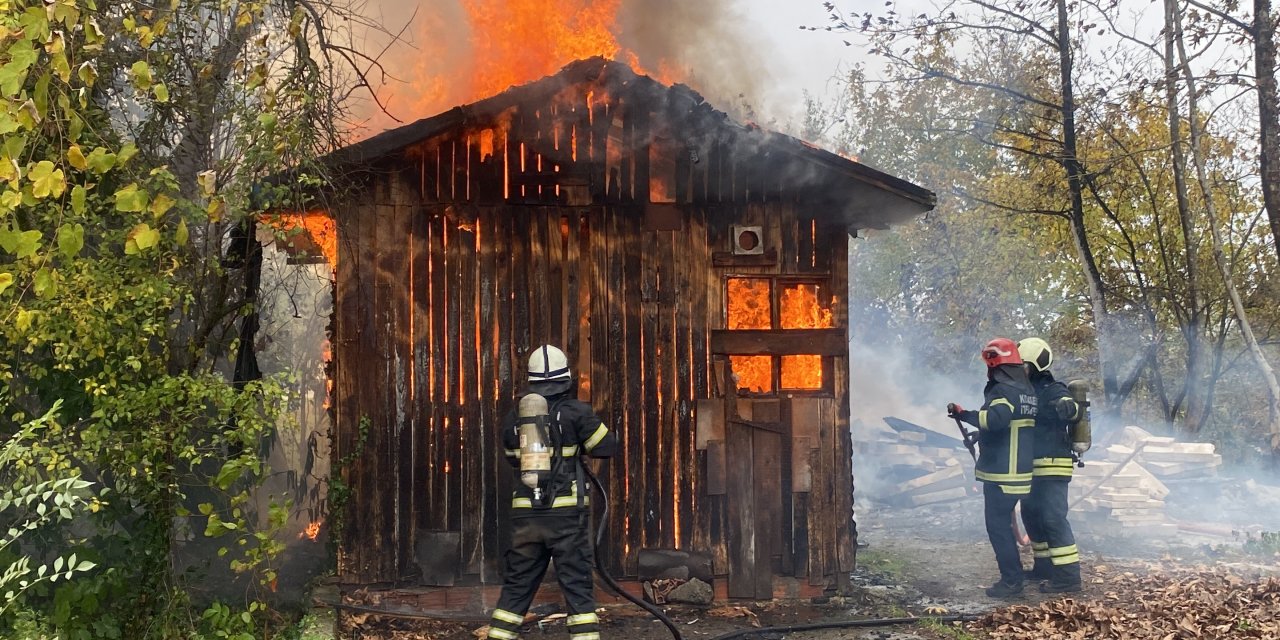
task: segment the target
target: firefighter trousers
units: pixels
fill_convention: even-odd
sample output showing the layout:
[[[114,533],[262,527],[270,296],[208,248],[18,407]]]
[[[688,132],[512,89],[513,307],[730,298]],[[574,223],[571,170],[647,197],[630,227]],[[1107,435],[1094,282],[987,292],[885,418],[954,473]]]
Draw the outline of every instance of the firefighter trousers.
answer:
[[[1081,580],[1078,549],[1068,518],[1069,503],[1068,492],[1070,477],[1054,476],[1037,476],[1033,478],[1030,495],[1023,505],[1024,523],[1032,543],[1034,559],[1033,576],[1038,579],[1046,579],[1056,586],[1078,585]]]
[[[1011,526],[1013,512],[1019,501],[1024,496],[1006,493],[998,483],[983,482],[984,498],[984,516],[987,533],[996,558],[1001,577],[1001,581],[1009,585],[1022,585],[1024,577],[1016,539]]]
[[[566,622],[571,640],[599,640],[598,619],[595,609],[592,552],[588,523],[585,513],[578,509],[567,510],[571,513],[513,517],[512,545],[505,555],[503,587],[490,624],[488,639],[515,640],[525,615],[533,600],[551,561],[555,561],[555,573],[566,602],[568,615]]]

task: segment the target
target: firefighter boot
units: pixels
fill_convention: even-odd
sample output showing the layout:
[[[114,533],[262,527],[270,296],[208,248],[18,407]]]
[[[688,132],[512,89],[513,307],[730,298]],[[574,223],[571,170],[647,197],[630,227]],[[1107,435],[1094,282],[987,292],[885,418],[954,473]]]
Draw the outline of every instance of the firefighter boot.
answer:
[[[1012,583],[1003,581],[1000,581],[985,589],[986,596],[994,598],[1011,598],[1020,595],[1023,591],[1023,582]]]
[[[1078,561],[1053,566],[1050,579],[1040,584],[1040,592],[1045,593],[1074,593],[1082,590],[1082,583],[1080,571],[1080,565]]]

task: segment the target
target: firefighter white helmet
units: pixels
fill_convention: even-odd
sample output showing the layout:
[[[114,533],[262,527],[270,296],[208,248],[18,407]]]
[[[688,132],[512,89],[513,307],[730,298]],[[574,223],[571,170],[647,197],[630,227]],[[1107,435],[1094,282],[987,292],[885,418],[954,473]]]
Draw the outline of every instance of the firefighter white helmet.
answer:
[[[1018,350],[1022,360],[1032,367],[1037,373],[1046,371],[1052,366],[1053,355],[1048,343],[1039,337],[1032,337],[1021,340],[1018,344]]]
[[[543,396],[555,395],[568,390],[572,385],[572,376],[566,355],[559,348],[549,345],[542,345],[533,351],[530,355],[528,363],[528,375],[530,390]]]

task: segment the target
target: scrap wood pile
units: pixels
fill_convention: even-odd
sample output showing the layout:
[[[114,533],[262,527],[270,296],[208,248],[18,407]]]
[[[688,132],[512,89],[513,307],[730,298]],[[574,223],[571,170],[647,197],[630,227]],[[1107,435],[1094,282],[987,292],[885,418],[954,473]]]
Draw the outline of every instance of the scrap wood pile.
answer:
[[[1170,536],[1177,533],[1177,526],[1169,521],[1165,514],[1165,499],[1171,494],[1166,481],[1215,476],[1222,463],[1222,457],[1215,452],[1213,443],[1176,442],[1174,438],[1155,436],[1136,426],[1127,426],[1119,435],[1114,444],[1087,454],[1085,467],[1075,469],[1075,478],[1071,485],[1072,510],[1084,514],[1080,521],[1084,525],[1100,525],[1139,529],[1146,535]]]
[[[1180,576],[1120,574],[1108,576],[1102,586],[1104,594],[1097,598],[1068,598],[1043,602],[1037,605],[1017,605],[992,612],[970,626],[995,640],[1036,638],[1044,640],[1091,639],[1147,639],[1280,638],[1280,579],[1271,577],[1250,581],[1237,576],[1218,572],[1200,572]]]
[[[889,428],[863,427],[865,438],[858,438],[857,447],[860,454],[878,460],[879,476],[876,480],[883,489],[879,496],[892,504],[911,507],[952,501],[966,497],[973,482],[972,463],[968,461],[969,453],[963,449],[957,432],[953,435],[894,417],[884,417],[884,422]]]

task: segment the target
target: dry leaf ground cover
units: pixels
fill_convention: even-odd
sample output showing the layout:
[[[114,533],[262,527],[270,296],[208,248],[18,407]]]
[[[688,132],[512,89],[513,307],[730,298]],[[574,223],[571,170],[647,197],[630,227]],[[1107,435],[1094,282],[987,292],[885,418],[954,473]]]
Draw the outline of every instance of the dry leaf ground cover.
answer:
[[[1170,573],[1158,572],[1141,575],[1131,572],[1108,575],[1106,571],[1098,572],[1094,580],[1102,582],[1100,593],[1092,588],[1082,597],[1050,600],[1028,605],[1016,605],[994,611],[970,627],[976,634],[996,640],[1037,638],[1042,640],[1091,639],[1157,639],[1280,638],[1280,579],[1273,577],[1244,578],[1220,569]]]

